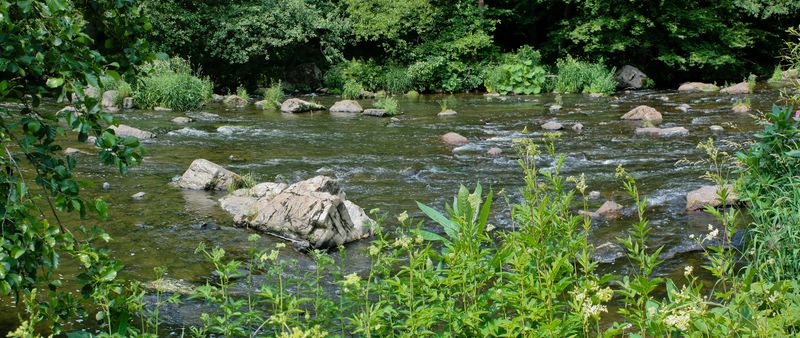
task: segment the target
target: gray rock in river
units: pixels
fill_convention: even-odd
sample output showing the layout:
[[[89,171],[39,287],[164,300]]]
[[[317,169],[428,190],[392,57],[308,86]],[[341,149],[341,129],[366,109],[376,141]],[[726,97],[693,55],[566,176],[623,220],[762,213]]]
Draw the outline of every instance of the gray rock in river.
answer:
[[[608,264],[612,263],[618,259],[625,256],[625,252],[624,248],[620,245],[615,243],[610,242],[606,242],[594,248],[595,249],[592,258],[596,262]]]
[[[663,119],[661,114],[654,108],[645,105],[641,105],[631,110],[622,116],[621,119],[626,120],[641,120],[655,122],[661,122]]]
[[[645,127],[641,128],[637,128],[634,132],[638,135],[644,135],[664,137],[686,136],[690,133],[686,128],[682,127],[663,128],[653,127]]]
[[[135,108],[135,104],[134,99],[133,97],[127,97],[123,98],[123,109],[133,109]]]
[[[144,199],[144,198],[146,194],[145,192],[139,192],[135,194],[130,197],[135,200],[140,200]]]
[[[554,121],[550,121],[546,123],[542,125],[541,124],[541,128],[545,130],[551,130],[549,131],[559,130],[563,128],[563,125],[557,122]]]
[[[489,149],[488,148],[487,154],[490,156],[500,156],[502,153],[502,149],[501,149],[497,147],[493,147]]]
[[[180,117],[176,117],[171,120],[173,123],[181,125],[190,123],[192,120],[191,118],[182,116],[178,116]]]
[[[735,84],[720,90],[720,93],[731,94],[735,95],[744,94],[748,94],[752,92],[750,86],[747,82],[741,82],[736,84]]]
[[[120,137],[135,137],[141,139],[149,139],[157,137],[154,133],[129,126],[121,124],[118,126],[113,126],[109,128],[114,130],[115,134]]]
[[[221,207],[233,216],[235,224],[275,235],[297,242],[305,242],[315,248],[330,248],[353,241],[369,237],[372,233],[373,222],[362,208],[347,200],[344,193],[334,179],[326,176],[318,176],[289,186],[279,183],[261,183],[249,189],[240,189],[220,199]]]
[[[469,143],[468,139],[465,137],[459,134],[452,132],[450,132],[445,134],[440,138],[446,143],[452,145],[464,145],[468,143]]]
[[[593,212],[588,212],[584,210],[580,210],[579,214],[593,218],[599,218],[614,219],[618,218],[623,207],[617,203],[612,201],[607,201],[599,208]]]
[[[561,110],[563,106],[556,104],[549,106],[549,111],[551,112],[555,112]]]
[[[201,190],[226,190],[230,186],[234,185],[240,180],[240,176],[214,163],[204,159],[195,159],[176,183],[178,187],[186,189]]]
[[[118,111],[117,102],[119,98],[119,92],[115,90],[108,90],[103,93],[101,103],[103,108],[109,112],[113,112]]]
[[[629,65],[625,65],[617,72],[615,78],[621,87],[629,89],[640,89],[644,86],[644,82],[649,77],[644,73],[635,67]]]
[[[362,112],[362,115],[376,117],[384,117],[388,116],[385,110],[383,109],[367,109]]]
[[[318,110],[323,110],[326,108],[319,104],[309,102],[295,98],[290,98],[292,99],[288,99],[281,104],[280,110],[285,113],[300,113]]]
[[[356,101],[352,100],[344,100],[335,102],[333,106],[329,110],[330,112],[351,113],[361,113],[363,110],[362,106]]]
[[[211,101],[214,103],[221,103],[225,98],[225,96],[217,94],[212,94]]]
[[[685,113],[689,111],[691,108],[691,106],[687,104],[683,103],[685,104],[681,104],[676,108],[680,111]]]
[[[582,132],[582,131],[584,127],[582,123],[577,123],[572,126],[572,130],[579,133]]]
[[[457,112],[453,110],[449,109],[438,113],[437,116],[441,117],[445,117],[456,116],[457,114]]]
[[[243,98],[238,96],[239,95],[228,95],[222,100],[223,104],[229,107],[243,107],[247,105],[248,101]]]
[[[721,126],[717,125],[713,125],[709,127],[710,130],[714,132],[723,132],[724,130],[725,129]]]
[[[687,92],[710,92],[719,91],[719,87],[713,84],[704,83],[700,82],[687,82],[689,83],[684,83],[679,86],[678,91]]]
[[[718,196],[721,190],[719,186],[715,186],[707,185],[709,186],[704,186],[687,194],[687,210],[692,211],[703,209],[708,206],[715,207],[734,205],[739,201],[738,195],[734,192],[732,184],[726,186],[728,193],[727,199],[723,204],[720,200]]]

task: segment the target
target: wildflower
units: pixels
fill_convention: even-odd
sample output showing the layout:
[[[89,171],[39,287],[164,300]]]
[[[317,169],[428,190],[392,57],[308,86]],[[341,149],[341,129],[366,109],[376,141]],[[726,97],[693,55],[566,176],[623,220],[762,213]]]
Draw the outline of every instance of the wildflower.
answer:
[[[694,240],[696,236],[695,235],[695,234],[691,234],[690,233],[689,238],[693,240],[693,238]]]
[[[356,273],[352,273],[345,276],[343,277],[345,278],[343,284],[347,286],[351,286],[356,285],[361,281],[361,277]]]
[[[281,249],[286,247],[286,244],[284,243],[279,243],[275,245],[276,249]]]
[[[684,269],[684,276],[688,278],[692,273],[693,271],[693,266],[689,265],[687,265]]]
[[[407,248],[411,243],[411,238],[407,237],[404,233],[400,238],[395,239],[395,242],[392,244],[396,247],[398,247]]]
[[[272,250],[269,254],[263,253],[262,254],[259,258],[259,261],[262,262],[270,261],[274,261],[277,259],[279,252],[276,250]]]
[[[368,250],[370,256],[376,256],[380,253],[380,249],[377,247],[373,245],[371,245]]]
[[[590,300],[584,303],[583,310],[583,316],[585,320],[591,317],[597,319],[601,313],[608,313],[606,306],[603,305],[593,304]]]
[[[664,324],[677,328],[678,330],[685,331],[688,329],[690,318],[690,314],[685,312],[681,313],[668,315],[664,320]]]
[[[703,242],[708,242],[714,240],[718,236],[719,230],[717,229],[715,229],[708,234],[707,234],[703,240]]]
[[[708,224],[708,230],[710,231],[714,230],[714,228],[712,224]]]
[[[423,237],[421,235],[417,235],[415,239],[415,242],[418,244],[422,244],[424,241]]]
[[[404,211],[404,212],[397,216],[397,220],[401,223],[403,223],[408,219],[408,215],[406,211]]]
[[[578,303],[582,303],[584,302],[586,298],[586,294],[583,292],[582,292],[575,295],[575,298]]]
[[[778,292],[774,292],[768,299],[770,303],[774,304],[775,303],[780,299],[780,295]]]
[[[609,287],[605,287],[607,288],[600,289],[597,293],[598,300],[605,303],[606,302],[610,301],[613,296],[613,290]]]

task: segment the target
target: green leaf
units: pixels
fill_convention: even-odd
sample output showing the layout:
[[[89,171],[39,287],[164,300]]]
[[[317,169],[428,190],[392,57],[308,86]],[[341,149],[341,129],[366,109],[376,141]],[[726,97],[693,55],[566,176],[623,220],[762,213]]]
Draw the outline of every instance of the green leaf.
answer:
[[[785,153],[785,156],[793,157],[798,158],[800,158],[800,150],[793,150]]]
[[[51,77],[46,81],[46,85],[51,88],[56,88],[62,86],[64,82],[64,80],[63,78],[55,77]]]
[[[105,221],[108,217],[108,209],[107,204],[103,199],[99,198],[98,197],[95,201],[95,209],[98,213],[99,214],[101,219]]]

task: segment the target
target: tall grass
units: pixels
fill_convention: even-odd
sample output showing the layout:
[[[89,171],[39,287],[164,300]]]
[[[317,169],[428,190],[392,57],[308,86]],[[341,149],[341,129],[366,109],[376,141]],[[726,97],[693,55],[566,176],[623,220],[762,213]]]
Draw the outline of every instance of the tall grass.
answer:
[[[191,67],[187,61],[177,58],[166,60],[156,60],[146,64],[140,68],[140,75],[134,93],[134,97],[138,106],[144,108],[152,108],[156,106],[163,106],[178,111],[187,111],[199,108],[212,96],[213,84],[207,77],[203,78],[193,75]]]
[[[360,98],[364,90],[363,86],[358,81],[350,80],[344,84],[342,92],[342,98],[351,100]]]
[[[616,89],[617,83],[615,79],[615,69],[609,69],[601,63],[591,63],[575,59],[569,56],[559,60],[556,65],[557,71],[557,77],[555,81],[555,91],[562,93],[593,93],[612,94]]]

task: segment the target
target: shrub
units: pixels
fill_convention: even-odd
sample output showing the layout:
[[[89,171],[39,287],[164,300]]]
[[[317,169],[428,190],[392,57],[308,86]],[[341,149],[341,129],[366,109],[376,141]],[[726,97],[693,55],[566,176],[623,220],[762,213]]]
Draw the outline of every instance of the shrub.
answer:
[[[383,109],[388,116],[393,116],[399,114],[398,107],[398,101],[391,97],[383,97],[375,102],[374,105],[376,108]]]
[[[432,57],[425,60],[415,62],[408,67],[408,74],[411,83],[411,87],[419,91],[428,91],[437,89],[441,87],[441,73],[440,69],[446,65],[444,58],[440,57]]]
[[[269,107],[275,108],[279,107],[283,101],[285,95],[284,94],[281,80],[274,83],[264,91],[264,100],[268,101],[269,105],[264,105],[265,109]]]
[[[407,69],[402,67],[396,66],[390,66],[384,74],[384,89],[388,92],[394,94],[401,94],[407,92],[411,87],[411,80],[408,74]]]
[[[343,72],[346,65],[346,63],[340,63],[329,68],[323,77],[323,82],[324,86],[330,90],[334,90],[338,89],[341,90],[346,82]]]
[[[574,59],[570,56],[557,61],[557,77],[555,83],[555,91],[562,93],[600,93],[609,94],[613,93],[616,89],[617,84],[614,78],[615,70],[606,68],[602,63],[591,63]]]
[[[781,82],[783,79],[783,71],[780,65],[776,65],[772,75],[768,81],[769,82]]]
[[[415,90],[411,90],[406,93],[406,96],[413,99],[413,98],[417,98],[421,95]]]
[[[362,84],[365,89],[371,91],[376,91],[382,89],[384,86],[384,80],[385,80],[382,67],[378,65],[371,59],[365,62],[358,60],[352,60],[346,63],[345,64],[342,70],[342,76],[346,82],[355,81]]]
[[[247,91],[243,86],[239,86],[236,91],[236,95],[246,101],[249,101],[250,98],[249,95]]]
[[[344,86],[342,90],[342,98],[347,99],[357,99],[361,97],[364,90],[363,86],[358,82],[353,80],[349,80]]]
[[[202,106],[212,96],[213,85],[208,78],[201,78],[192,74],[190,65],[187,61],[177,58],[166,60],[156,60],[146,64],[140,68],[140,76],[134,92],[134,97],[138,106],[144,108],[152,108],[156,106],[164,106],[176,111],[186,111],[196,109]]]
[[[540,55],[530,47],[526,46],[519,49],[517,53],[505,56],[503,63],[490,67],[487,73],[484,84],[488,92],[495,92],[503,94],[511,93],[528,95],[541,93],[545,85],[546,77],[546,71],[544,67],[539,64],[540,60]]]

